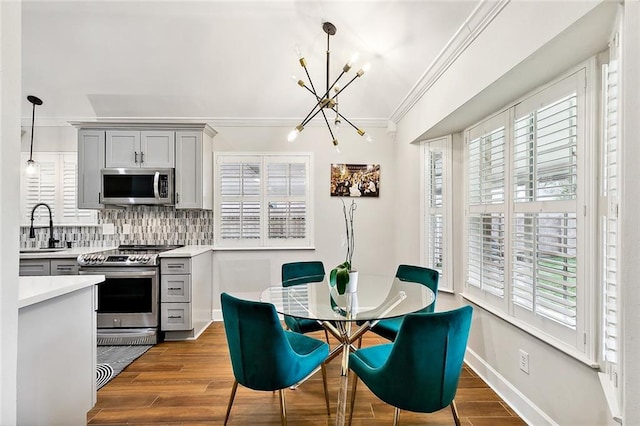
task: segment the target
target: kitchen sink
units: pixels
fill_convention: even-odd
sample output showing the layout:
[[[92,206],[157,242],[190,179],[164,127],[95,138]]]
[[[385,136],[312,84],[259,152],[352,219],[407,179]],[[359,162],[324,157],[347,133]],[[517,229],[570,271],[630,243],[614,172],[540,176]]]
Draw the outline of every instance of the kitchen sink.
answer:
[[[40,253],[57,252],[62,251],[67,249],[65,248],[33,248],[31,249],[22,249],[21,248],[20,253],[24,254],[27,253]]]

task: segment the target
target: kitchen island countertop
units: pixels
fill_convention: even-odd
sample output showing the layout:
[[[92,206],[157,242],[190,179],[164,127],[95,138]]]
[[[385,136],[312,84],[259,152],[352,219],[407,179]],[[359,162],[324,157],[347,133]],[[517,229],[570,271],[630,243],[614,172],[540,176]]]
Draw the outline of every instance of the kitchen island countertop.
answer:
[[[18,277],[18,307],[22,308],[73,292],[80,289],[105,281],[105,275],[65,275],[63,276],[32,276]]]

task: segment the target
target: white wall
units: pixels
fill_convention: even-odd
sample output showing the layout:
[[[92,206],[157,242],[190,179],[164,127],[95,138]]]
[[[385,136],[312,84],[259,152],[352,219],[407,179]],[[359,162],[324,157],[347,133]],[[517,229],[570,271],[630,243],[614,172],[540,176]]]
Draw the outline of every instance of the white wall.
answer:
[[[0,345],[0,425],[16,425],[16,407],[17,389],[16,385],[17,365],[17,337],[18,291],[16,283],[18,275],[18,212],[13,201],[19,199],[19,179],[20,122],[21,88],[21,1],[8,2],[2,1],[0,5],[0,187]]]
[[[418,151],[412,142],[468,102],[479,95],[529,56],[542,51],[544,46],[595,6],[599,2],[510,2],[502,12],[431,88],[416,105],[398,124],[397,142],[398,202],[408,212],[419,212],[417,192],[419,177],[415,165],[405,165]],[[604,425],[613,423],[595,370],[476,306],[469,343],[467,361],[480,374],[531,424],[590,425]],[[454,136],[454,169],[453,178],[455,215],[454,222],[454,276],[456,293],[462,291],[464,276],[461,259],[464,250],[462,214],[464,191],[461,134]],[[419,229],[420,218],[414,213],[409,213],[396,220],[396,242],[398,258],[419,252],[420,235],[415,230]],[[529,353],[531,370],[528,375],[519,370],[518,361],[519,348]],[[449,305],[467,302],[454,296],[440,299]]]
[[[214,151],[245,151],[268,152],[272,151],[313,152],[315,250],[219,251],[214,252],[214,305],[219,308],[219,293],[225,291],[229,292],[250,293],[256,296],[268,286],[279,282],[281,264],[287,262],[301,260],[322,260],[327,271],[344,260],[346,251],[342,244],[345,232],[341,198],[330,196],[330,164],[335,163],[353,163],[360,164],[377,163],[381,165],[380,194],[379,198],[343,198],[346,203],[356,199],[358,206],[354,219],[355,247],[353,262],[358,270],[368,273],[395,274],[394,243],[394,218],[398,213],[395,194],[396,170],[394,145],[384,129],[378,127],[365,129],[375,138],[371,145],[353,131],[342,130],[339,138],[341,154],[334,151],[327,127],[306,127],[295,142],[287,143],[286,136],[291,129],[280,127],[224,127],[215,129],[219,132],[214,139]]]
[[[77,129],[70,125],[62,126],[39,126],[37,118],[38,114],[38,107],[36,107],[36,120],[34,132],[33,152],[46,152],[77,151]],[[28,126],[23,124],[23,132],[21,142],[21,152],[30,152],[31,132],[31,127],[30,122]]]

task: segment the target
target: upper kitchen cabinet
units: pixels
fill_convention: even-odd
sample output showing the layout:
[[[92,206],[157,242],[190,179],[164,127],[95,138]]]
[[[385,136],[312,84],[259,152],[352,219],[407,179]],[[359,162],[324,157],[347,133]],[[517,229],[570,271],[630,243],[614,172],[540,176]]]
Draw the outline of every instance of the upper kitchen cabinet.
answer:
[[[78,208],[89,209],[103,209],[101,190],[101,169],[106,168],[174,168],[175,209],[202,209],[211,210],[213,206],[212,174],[213,170],[213,138],[217,133],[206,123],[119,123],[97,122],[71,122],[78,130]]]
[[[77,194],[77,207],[80,209],[98,209],[104,207],[100,202],[101,198],[101,187],[100,170],[105,167],[105,132],[99,130],[81,129],[78,133]]]
[[[213,137],[216,133],[208,126],[200,131],[176,131],[176,168],[175,172],[176,208],[191,209],[212,209],[213,205],[212,171]]]
[[[106,135],[106,168],[132,167],[151,168],[171,168],[175,167],[175,131],[159,131],[107,130]]]

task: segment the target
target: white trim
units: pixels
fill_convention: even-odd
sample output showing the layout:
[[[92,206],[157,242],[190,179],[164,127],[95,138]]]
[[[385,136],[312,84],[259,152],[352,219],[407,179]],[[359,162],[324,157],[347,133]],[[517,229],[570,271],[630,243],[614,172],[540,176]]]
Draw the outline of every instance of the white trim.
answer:
[[[467,300],[482,309],[494,315],[518,328],[534,337],[551,346],[595,370],[601,368],[597,360],[590,359],[580,352],[549,334],[545,333],[523,321],[516,318],[492,306],[479,298],[466,292],[460,294],[463,299]]]
[[[494,1],[481,0],[474,10],[446,44],[392,114],[390,120],[397,123],[405,116],[446,71],[485,29],[511,0],[504,0]]]
[[[614,388],[614,387],[609,377],[606,373],[600,372],[599,371],[598,376],[599,380],[612,417],[618,424],[623,424],[623,420],[622,415],[619,408],[618,397],[618,390]]]
[[[494,369],[472,350],[467,348],[465,359],[465,363],[486,383],[528,424],[533,425],[548,425],[557,426],[558,424],[529,399],[512,384]]]

